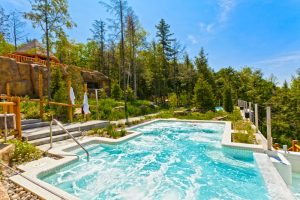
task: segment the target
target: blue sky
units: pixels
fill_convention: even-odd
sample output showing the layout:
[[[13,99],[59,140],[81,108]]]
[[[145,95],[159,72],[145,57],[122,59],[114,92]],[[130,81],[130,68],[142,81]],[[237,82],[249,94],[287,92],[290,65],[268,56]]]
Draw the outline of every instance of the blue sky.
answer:
[[[202,46],[208,55],[209,63],[210,67],[217,70],[223,67],[231,66],[237,69],[240,69],[245,66],[249,66],[255,69],[261,69],[267,78],[272,74],[276,76],[279,83],[290,79],[300,67],[300,0],[185,0],[128,0],[129,5],[132,7],[139,18],[143,27],[148,31],[150,40],[155,37],[155,26],[162,17],[171,27],[171,31],[175,33],[175,37],[186,47],[186,51],[193,57],[197,55]],[[77,27],[72,30],[68,31],[70,38],[80,42],[85,42],[87,38],[91,37],[90,27],[95,19],[105,19],[109,17],[105,10],[98,2],[98,0],[69,0],[71,18],[77,23]],[[17,9],[20,11],[26,11],[30,9],[29,0],[1,0],[0,5],[7,10]],[[31,28],[29,21],[26,28],[30,38],[40,38],[40,32]]]

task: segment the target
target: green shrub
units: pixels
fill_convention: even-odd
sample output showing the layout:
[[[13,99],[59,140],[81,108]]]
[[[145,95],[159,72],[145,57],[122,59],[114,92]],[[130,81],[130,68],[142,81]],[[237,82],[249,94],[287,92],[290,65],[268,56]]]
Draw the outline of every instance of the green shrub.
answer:
[[[131,87],[127,87],[127,91],[126,89],[127,95],[127,100],[130,101],[134,101],[135,99],[134,91],[133,91]]]
[[[198,78],[198,79],[196,84],[194,88],[194,95],[193,99],[195,106],[203,112],[205,112],[209,110],[213,110],[214,108],[214,96],[211,85],[206,81],[202,75]]]
[[[230,121],[235,122],[239,120],[242,120],[241,113],[240,115],[240,110],[236,108],[235,108],[233,112],[232,113],[228,113],[226,119],[226,120]]]
[[[12,140],[11,140],[8,142],[15,145],[15,150],[13,156],[12,154],[11,162],[14,164],[21,164],[25,162],[29,162],[41,158],[42,154],[42,152],[33,145],[27,142],[28,141],[23,142],[19,140],[16,139]]]
[[[107,94],[104,88],[102,88],[98,91],[98,95],[100,96],[97,96],[101,99],[106,99],[107,98]]]
[[[248,134],[237,132],[239,133],[234,133],[233,136],[233,142],[241,143],[252,144],[253,144],[253,134]]]
[[[31,102],[29,101],[29,97],[26,97],[25,101],[22,101],[21,104],[21,113],[25,114],[24,115],[24,118],[29,119],[36,119],[40,117],[40,110],[38,102]]]
[[[251,122],[246,121],[242,120],[238,120],[240,121],[233,122],[233,129],[235,130],[246,131],[250,134],[254,134],[254,131],[251,126]]]
[[[119,84],[117,83],[113,83],[111,90],[111,97],[116,100],[121,100],[123,96],[122,94],[123,92]]]
[[[224,108],[226,112],[232,113],[234,109],[233,104],[232,97],[231,88],[228,86],[226,86],[224,92],[223,96]]]
[[[127,133],[128,132],[124,129],[123,128],[120,132],[121,137],[125,136]]]
[[[177,97],[175,93],[170,93],[168,96],[169,104],[171,108],[176,108],[178,106],[177,101]]]

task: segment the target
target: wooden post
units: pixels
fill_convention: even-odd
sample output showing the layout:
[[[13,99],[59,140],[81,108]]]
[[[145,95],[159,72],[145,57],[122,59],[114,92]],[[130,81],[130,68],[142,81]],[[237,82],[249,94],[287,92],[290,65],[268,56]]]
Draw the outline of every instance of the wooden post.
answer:
[[[296,152],[297,150],[296,146],[298,143],[298,141],[296,140],[292,140],[292,151]]]
[[[38,80],[38,87],[39,87],[38,89],[40,101],[40,119],[43,120],[44,110],[44,104],[43,89],[43,76],[41,71],[39,71]]]
[[[258,123],[258,104],[255,104],[255,122],[256,130],[258,133],[259,128]]]
[[[70,94],[71,84],[71,79],[68,79],[68,84],[67,82],[68,88],[69,103],[71,106],[68,107],[68,117],[70,122],[72,123],[73,121],[73,109],[72,105],[73,107]]]
[[[10,83],[7,82],[6,85],[6,94],[9,98],[11,96],[10,89]]]
[[[21,121],[20,103],[20,97],[13,97],[12,100],[16,105],[14,107],[14,111],[16,118],[16,128],[18,135],[16,136],[20,139],[22,138],[22,134]]]
[[[268,150],[272,150],[272,141],[271,126],[271,107],[267,107],[266,109],[268,110],[266,112],[267,116],[267,142]]]

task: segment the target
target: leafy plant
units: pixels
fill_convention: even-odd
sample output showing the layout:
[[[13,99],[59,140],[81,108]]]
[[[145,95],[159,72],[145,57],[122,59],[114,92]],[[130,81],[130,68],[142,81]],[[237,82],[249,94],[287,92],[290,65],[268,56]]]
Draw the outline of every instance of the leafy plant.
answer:
[[[24,142],[20,140],[14,139],[15,140],[11,140],[7,143],[14,144],[15,146],[15,150],[12,156],[11,161],[14,164],[21,164],[23,163],[32,161],[41,158],[42,154],[42,152],[33,145],[29,143],[26,141]]]

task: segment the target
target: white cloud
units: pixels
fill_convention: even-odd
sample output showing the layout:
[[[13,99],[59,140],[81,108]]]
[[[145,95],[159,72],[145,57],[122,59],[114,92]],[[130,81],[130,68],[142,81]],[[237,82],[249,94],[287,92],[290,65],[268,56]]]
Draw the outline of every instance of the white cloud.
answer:
[[[222,23],[227,21],[229,15],[235,6],[235,1],[233,0],[219,0],[218,3],[219,6],[221,10],[219,18],[219,22]]]
[[[188,37],[187,37],[189,41],[193,44],[198,44],[198,42],[197,38],[193,35],[188,35]]]
[[[283,66],[284,64],[291,63],[300,63],[300,51],[295,51],[297,52],[291,52],[284,55],[281,55],[277,57],[269,59],[259,61],[254,64],[257,64],[261,65],[278,66]]]
[[[205,24],[207,23],[201,22],[199,24],[200,29],[205,32],[210,33],[213,31],[214,25],[213,23]]]

